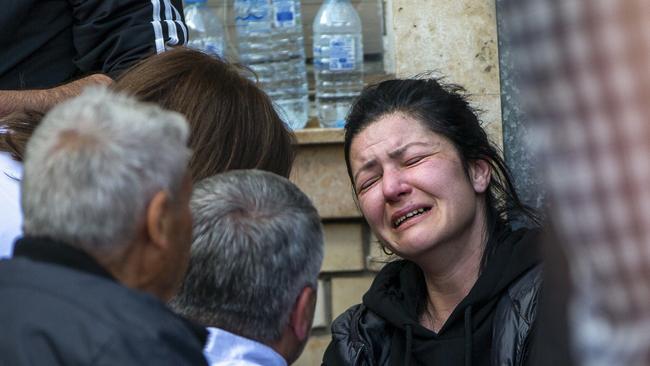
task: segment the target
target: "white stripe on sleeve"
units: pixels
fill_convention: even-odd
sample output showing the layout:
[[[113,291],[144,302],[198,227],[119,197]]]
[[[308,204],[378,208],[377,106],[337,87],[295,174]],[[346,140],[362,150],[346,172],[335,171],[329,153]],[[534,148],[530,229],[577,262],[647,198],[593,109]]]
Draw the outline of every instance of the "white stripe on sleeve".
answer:
[[[186,25],[185,24],[182,19],[183,19],[179,13],[179,11],[172,5],[172,6],[175,16],[175,22],[177,23],[181,30],[183,34],[183,44],[186,44],[188,40],[187,31]]]
[[[155,39],[156,52],[161,53],[165,51],[165,42],[164,42],[162,26],[160,18],[160,0],[151,0],[153,11],[152,21],[151,23],[153,27]]]
[[[168,44],[166,45],[172,46],[176,45],[179,43],[178,34],[177,34],[175,21],[171,20],[165,20],[168,29],[169,35],[169,39],[166,43]]]
[[[173,6],[169,0],[164,0],[165,16],[165,21],[167,25],[168,31],[169,39],[165,44],[172,46],[178,44],[178,37],[176,27],[174,21],[172,12]]]

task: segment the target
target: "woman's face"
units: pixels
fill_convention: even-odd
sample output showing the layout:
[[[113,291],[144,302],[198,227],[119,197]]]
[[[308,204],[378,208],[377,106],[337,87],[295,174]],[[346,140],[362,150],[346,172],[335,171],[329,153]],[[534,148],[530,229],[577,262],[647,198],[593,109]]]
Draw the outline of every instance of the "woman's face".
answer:
[[[429,130],[417,120],[401,113],[395,113],[384,116],[361,131],[352,141],[350,151],[350,161],[354,186],[362,212],[374,232],[386,246],[404,258],[413,259],[437,247],[462,241],[476,225],[483,225],[485,212],[482,207],[490,176],[489,165],[484,161],[469,162],[469,173],[465,171],[458,153],[450,141],[440,135]]]

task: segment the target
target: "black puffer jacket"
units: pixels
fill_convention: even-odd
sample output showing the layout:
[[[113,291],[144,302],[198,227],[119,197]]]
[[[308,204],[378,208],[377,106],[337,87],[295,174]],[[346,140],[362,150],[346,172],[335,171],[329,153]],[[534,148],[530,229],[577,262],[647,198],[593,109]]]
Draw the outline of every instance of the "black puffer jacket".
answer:
[[[542,271],[536,244],[539,232],[535,230],[519,230],[515,232],[506,231],[497,236],[498,243],[476,283],[467,296],[456,308],[437,334],[419,325],[419,310],[425,300],[426,292],[423,274],[416,264],[402,260],[388,264],[377,276],[370,289],[364,296],[362,304],[354,306],[336,319],[332,326],[332,341],[324,354],[323,364],[327,366],[418,365],[524,365],[527,358],[542,279]]]

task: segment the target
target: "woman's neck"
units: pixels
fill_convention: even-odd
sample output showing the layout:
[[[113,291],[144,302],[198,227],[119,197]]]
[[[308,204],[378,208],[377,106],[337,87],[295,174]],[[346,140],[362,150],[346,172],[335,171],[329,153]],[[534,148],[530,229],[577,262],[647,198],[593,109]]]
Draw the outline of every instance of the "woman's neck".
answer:
[[[417,263],[423,272],[427,291],[427,303],[419,322],[425,327],[437,333],[460,302],[467,296],[479,277],[483,256],[487,242],[486,227],[481,219],[472,226],[468,232],[453,243],[447,243],[436,248],[435,253],[431,253]]]
[[[435,273],[424,271],[424,275],[427,292],[427,304],[421,318],[422,325],[437,333],[460,302],[467,296],[477,280],[480,273],[483,250],[475,250],[470,256],[459,262],[455,263],[446,274]]]

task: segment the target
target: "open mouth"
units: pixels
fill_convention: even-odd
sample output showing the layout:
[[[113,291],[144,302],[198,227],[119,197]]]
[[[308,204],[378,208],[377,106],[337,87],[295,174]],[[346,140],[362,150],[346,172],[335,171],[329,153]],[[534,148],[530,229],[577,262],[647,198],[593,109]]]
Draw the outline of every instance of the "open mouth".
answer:
[[[414,217],[416,217],[430,210],[430,208],[418,208],[396,219],[393,223],[393,227],[396,228],[403,224],[405,222]]]

